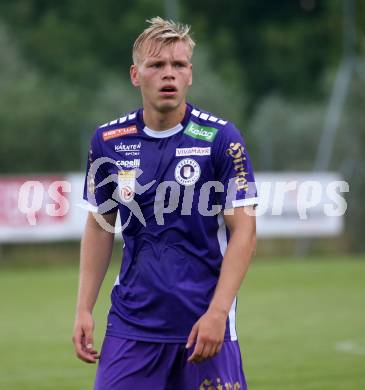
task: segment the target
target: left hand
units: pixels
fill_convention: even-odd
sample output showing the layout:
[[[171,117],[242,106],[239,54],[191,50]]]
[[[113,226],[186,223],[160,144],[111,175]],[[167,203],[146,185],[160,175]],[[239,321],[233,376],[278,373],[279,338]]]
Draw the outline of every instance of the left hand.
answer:
[[[193,363],[199,363],[218,354],[221,349],[223,344],[226,325],[227,316],[222,312],[217,311],[213,309],[209,309],[193,326],[187,341],[186,348],[189,348],[196,342],[194,350],[188,359],[188,362]]]

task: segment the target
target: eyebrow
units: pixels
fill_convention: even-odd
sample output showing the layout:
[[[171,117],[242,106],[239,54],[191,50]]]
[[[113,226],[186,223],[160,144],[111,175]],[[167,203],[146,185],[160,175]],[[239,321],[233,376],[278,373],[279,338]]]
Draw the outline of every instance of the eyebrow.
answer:
[[[152,58],[146,60],[146,64],[150,64],[163,63],[169,62],[169,60],[164,59],[156,57],[152,57]],[[189,60],[180,58],[176,58],[171,61],[173,63],[185,64],[189,64]]]

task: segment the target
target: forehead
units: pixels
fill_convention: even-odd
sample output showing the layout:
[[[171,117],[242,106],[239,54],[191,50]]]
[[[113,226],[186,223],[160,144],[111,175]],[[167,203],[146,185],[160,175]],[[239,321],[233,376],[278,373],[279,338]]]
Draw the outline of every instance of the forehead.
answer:
[[[153,41],[145,44],[141,51],[141,57],[142,61],[146,61],[150,60],[171,58],[176,59],[190,60],[191,55],[190,50],[188,44],[182,41],[173,42],[165,44],[158,42]]]

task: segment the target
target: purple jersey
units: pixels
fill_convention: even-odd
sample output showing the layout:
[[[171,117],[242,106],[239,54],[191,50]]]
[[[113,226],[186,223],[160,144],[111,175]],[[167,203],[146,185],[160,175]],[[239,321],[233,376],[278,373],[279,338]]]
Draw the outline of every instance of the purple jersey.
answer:
[[[223,210],[235,207],[257,204],[257,198],[252,168],[242,136],[234,125],[188,104],[184,118],[175,128],[164,131],[155,131],[144,126],[142,109],[101,126],[95,131],[90,148],[84,197],[92,206],[94,211],[101,213],[119,212],[123,231],[124,248],[121,268],[111,295],[112,305],[108,317],[107,335],[143,341],[168,342],[185,342],[193,325],[208,308],[218,280],[222,261],[229,237],[223,218]],[[235,320],[236,298],[227,319],[225,340],[236,340]]]

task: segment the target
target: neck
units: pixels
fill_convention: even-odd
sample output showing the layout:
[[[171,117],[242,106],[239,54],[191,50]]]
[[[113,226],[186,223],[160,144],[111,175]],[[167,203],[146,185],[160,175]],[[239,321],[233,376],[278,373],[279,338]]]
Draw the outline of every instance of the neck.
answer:
[[[174,127],[178,124],[183,120],[185,114],[186,106],[185,101],[183,105],[182,103],[180,106],[173,110],[165,112],[160,112],[144,106],[143,114],[143,118],[145,125],[149,128],[157,131],[161,131],[169,129]]]

